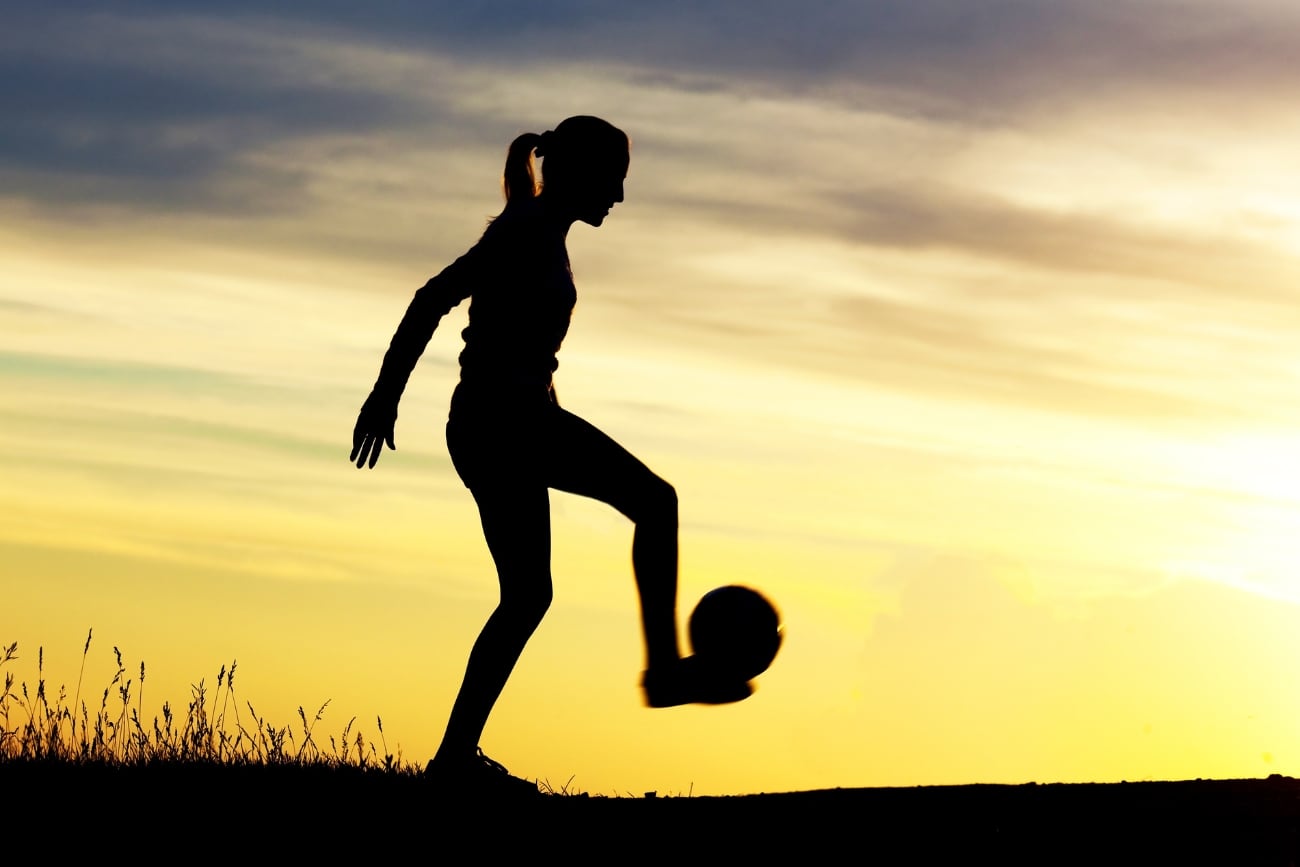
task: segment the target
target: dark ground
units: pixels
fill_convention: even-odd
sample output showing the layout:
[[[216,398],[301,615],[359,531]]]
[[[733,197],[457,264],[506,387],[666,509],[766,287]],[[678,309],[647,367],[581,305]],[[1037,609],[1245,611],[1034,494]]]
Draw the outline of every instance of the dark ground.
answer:
[[[1300,864],[1300,780],[1275,775],[1269,779],[1097,784],[1039,784],[832,790],[733,797],[618,798],[550,797],[526,804],[484,803],[464,793],[433,791],[419,778],[314,769],[159,766],[118,770],[57,764],[0,764],[0,858],[9,862],[29,841],[37,852],[149,863],[170,862],[342,862],[495,863],[501,859],[546,864],[702,862],[918,864]]]

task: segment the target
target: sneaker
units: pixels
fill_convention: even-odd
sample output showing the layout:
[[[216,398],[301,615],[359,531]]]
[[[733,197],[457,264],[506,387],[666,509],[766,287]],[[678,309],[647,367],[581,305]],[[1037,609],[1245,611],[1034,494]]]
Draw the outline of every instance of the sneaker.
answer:
[[[678,659],[674,664],[644,671],[642,685],[646,704],[653,708],[672,707],[691,703],[717,705],[738,702],[753,694],[754,688],[750,682],[735,678],[708,666],[695,656]]]
[[[535,783],[511,775],[504,766],[485,755],[481,748],[477,748],[476,754],[463,761],[457,760],[432,760],[426,765],[425,776],[451,793],[497,798],[541,798],[542,794]]]

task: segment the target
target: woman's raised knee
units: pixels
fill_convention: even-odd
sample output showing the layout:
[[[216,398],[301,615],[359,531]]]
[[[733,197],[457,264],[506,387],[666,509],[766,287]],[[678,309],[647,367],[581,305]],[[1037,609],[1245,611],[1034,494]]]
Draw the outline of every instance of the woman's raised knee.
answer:
[[[656,476],[639,492],[633,513],[629,515],[635,523],[671,524],[676,527],[678,517],[678,500],[675,488],[670,483]]]

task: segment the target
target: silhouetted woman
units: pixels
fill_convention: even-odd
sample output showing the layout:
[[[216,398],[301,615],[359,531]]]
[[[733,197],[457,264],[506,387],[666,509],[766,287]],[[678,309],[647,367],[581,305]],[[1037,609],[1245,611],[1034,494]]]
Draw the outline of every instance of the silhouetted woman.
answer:
[[[518,658],[551,602],[549,488],[591,497],[612,505],[635,523],[632,556],[646,646],[646,667],[641,686],[651,707],[738,701],[751,694],[751,685],[722,676],[679,652],[676,616],[678,512],[675,490],[609,437],[557,404],[552,378],[576,298],[565,242],[569,228],[576,220],[598,227],[622,198],[630,154],[627,135],[599,118],[573,116],[544,134],[521,134],[509,147],[504,174],[506,206],[472,249],[418,289],[390,344],[377,381],[357,420],[350,460],[373,468],[385,442],[391,450],[398,403],[410,374],[442,316],[467,297],[472,298],[460,361],[462,377],[452,397],[446,435],[453,465],[477,503],[485,538],[498,572],[501,598],[475,643],[441,744],[427,773],[455,786],[528,786],[483,755],[477,744],[490,712]],[[543,184],[535,182],[533,154],[542,159]]]

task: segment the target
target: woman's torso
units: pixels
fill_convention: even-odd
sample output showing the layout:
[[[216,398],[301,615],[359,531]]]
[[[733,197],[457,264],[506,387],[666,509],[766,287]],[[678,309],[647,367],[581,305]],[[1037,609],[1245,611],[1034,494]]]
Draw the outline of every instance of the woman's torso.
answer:
[[[462,382],[480,388],[528,387],[548,390],[558,363],[557,354],[567,332],[577,297],[562,234],[542,223],[535,211],[502,215],[489,227],[479,245],[488,245],[486,274],[474,289],[469,309],[469,323],[462,333],[465,345],[459,357]]]

